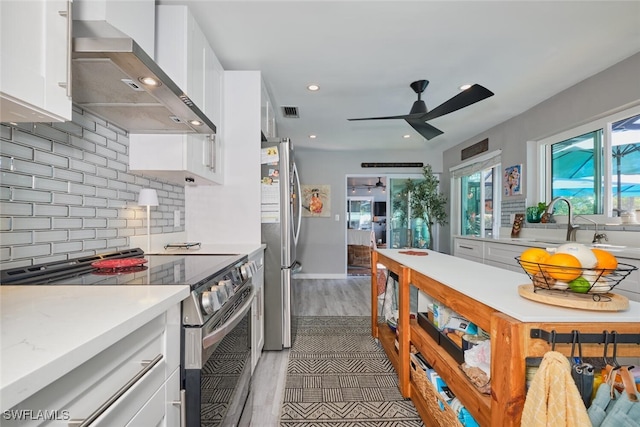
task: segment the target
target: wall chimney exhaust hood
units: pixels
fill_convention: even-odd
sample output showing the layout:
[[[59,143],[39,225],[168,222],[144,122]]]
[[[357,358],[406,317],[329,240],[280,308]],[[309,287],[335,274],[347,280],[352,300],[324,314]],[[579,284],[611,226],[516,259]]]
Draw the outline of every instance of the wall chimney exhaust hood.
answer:
[[[72,76],[73,102],[83,108],[132,133],[144,133],[183,134],[187,133],[210,134],[216,133],[216,127],[191,100],[142,49],[134,40],[102,21],[74,21],[74,31],[72,65]],[[156,84],[146,84],[149,78],[155,80]]]

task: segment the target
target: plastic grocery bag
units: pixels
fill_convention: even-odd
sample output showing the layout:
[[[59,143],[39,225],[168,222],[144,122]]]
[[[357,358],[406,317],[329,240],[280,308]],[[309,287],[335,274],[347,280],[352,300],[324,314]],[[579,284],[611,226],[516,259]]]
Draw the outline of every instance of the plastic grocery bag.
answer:
[[[491,349],[491,340],[485,340],[476,345],[469,349],[464,352],[464,359],[466,364],[473,367],[477,367],[487,374],[487,377],[490,378]]]

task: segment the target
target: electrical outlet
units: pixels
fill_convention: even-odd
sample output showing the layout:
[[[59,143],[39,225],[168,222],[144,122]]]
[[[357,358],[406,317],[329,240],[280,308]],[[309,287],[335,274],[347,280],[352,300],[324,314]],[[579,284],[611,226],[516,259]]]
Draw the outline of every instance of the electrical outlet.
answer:
[[[180,227],[181,218],[180,217],[180,210],[175,210],[174,213],[174,227]]]

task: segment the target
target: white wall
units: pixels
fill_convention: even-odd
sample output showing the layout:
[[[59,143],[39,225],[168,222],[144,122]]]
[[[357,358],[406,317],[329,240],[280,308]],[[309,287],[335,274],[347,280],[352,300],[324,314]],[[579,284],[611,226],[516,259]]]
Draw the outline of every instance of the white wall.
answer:
[[[527,177],[526,164],[526,142],[540,139],[608,115],[640,103],[640,52],[542,102],[529,110],[482,133],[459,144],[443,153],[443,162],[444,174],[441,180],[442,190],[448,195],[450,190],[450,168],[460,163],[460,150],[484,139],[489,138],[489,152],[502,149],[502,166],[523,164],[523,175]],[[442,228],[440,247],[443,252],[450,252],[450,226]],[[532,198],[534,195],[527,195],[528,183],[524,181],[522,195],[510,197],[509,200]],[[497,100],[501,94],[496,94]]]
[[[186,222],[187,240],[219,244],[261,244],[260,205],[261,198],[260,187],[260,119],[261,73],[257,71],[225,71],[224,76],[225,95],[223,124],[222,128],[224,159],[224,186],[198,186],[185,188]]]
[[[298,257],[302,264],[302,277],[315,278],[337,278],[346,276],[346,204],[347,190],[351,195],[351,190],[346,188],[346,175],[359,175],[420,174],[422,168],[361,168],[361,162],[417,162],[430,163],[436,172],[441,171],[441,155],[436,151],[425,146],[425,150],[415,151],[343,151],[295,150],[295,156],[302,184],[327,184],[331,186],[331,216],[327,218],[302,218],[302,229],[298,251]],[[339,220],[335,221],[335,214],[339,214]]]

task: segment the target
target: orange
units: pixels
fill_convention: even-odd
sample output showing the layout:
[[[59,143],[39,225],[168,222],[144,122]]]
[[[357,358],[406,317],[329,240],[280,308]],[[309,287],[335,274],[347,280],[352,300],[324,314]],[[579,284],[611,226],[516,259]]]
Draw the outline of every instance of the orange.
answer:
[[[602,270],[602,275],[606,275],[610,273],[617,268],[618,262],[615,256],[609,252],[601,249],[595,248],[591,248],[592,251],[596,257],[597,261],[595,268],[597,270]]]
[[[548,258],[542,267],[551,277],[564,282],[569,282],[582,275],[582,270],[580,261],[574,255],[563,253],[555,253]]]
[[[520,256],[520,262],[523,269],[527,272],[531,274],[541,273],[540,267],[537,264],[545,264],[547,259],[551,256],[547,251],[541,248],[537,248],[529,248],[522,252]]]

